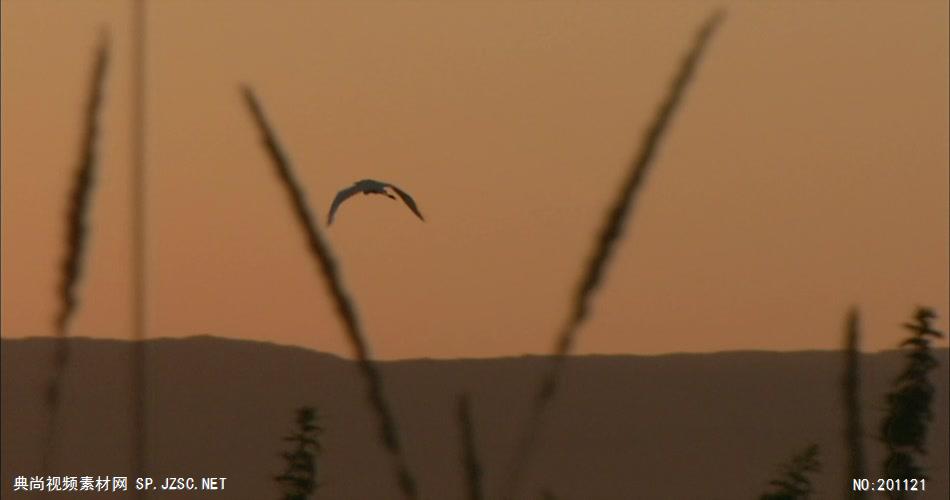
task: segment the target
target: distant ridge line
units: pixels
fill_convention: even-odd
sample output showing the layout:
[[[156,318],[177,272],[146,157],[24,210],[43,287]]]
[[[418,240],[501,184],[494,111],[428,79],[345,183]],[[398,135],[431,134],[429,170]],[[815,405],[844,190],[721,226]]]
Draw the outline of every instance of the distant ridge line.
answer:
[[[631,353],[596,353],[572,354],[566,357],[572,360],[618,358],[632,358],[655,359],[677,357],[692,357],[724,355],[792,355],[815,354],[840,354],[843,349],[810,349],[792,350],[739,349],[702,352],[675,352],[651,354]],[[248,345],[252,344],[263,345],[280,349],[293,349],[350,362],[355,360],[331,352],[323,351],[300,345],[264,340],[236,338],[205,334],[198,334],[182,337],[152,337],[145,340],[147,344],[209,341]],[[543,360],[554,356],[550,354],[536,354],[527,353],[500,356],[439,358],[423,357],[380,359],[380,363],[419,361],[443,362],[465,360],[473,361],[535,359]],[[110,343],[123,344],[132,343],[131,339],[82,336],[69,337],[70,342]],[[1,342],[54,342],[56,337],[48,336],[28,336],[24,337],[0,337]],[[895,348],[876,351],[861,351],[862,356],[888,355],[902,353],[902,349]],[[939,356],[950,354],[950,347],[932,347],[933,351]]]

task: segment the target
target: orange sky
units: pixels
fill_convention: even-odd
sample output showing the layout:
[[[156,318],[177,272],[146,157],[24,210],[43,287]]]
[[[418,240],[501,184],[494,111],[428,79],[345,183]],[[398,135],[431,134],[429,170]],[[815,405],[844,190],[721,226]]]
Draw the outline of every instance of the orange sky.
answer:
[[[377,356],[384,358],[497,356],[548,352],[597,231],[636,146],[696,29],[716,4],[708,2],[358,2],[166,1],[150,3],[148,53],[148,336],[209,334],[295,344],[346,355],[350,352],[237,88],[242,81],[254,86],[292,159],[321,221],[336,191],[366,176],[396,183],[413,194],[428,222],[420,223],[404,206],[381,197],[360,197],[344,205],[328,234]],[[651,353],[745,349],[825,349],[839,346],[845,310],[853,303],[863,308],[866,349],[892,348],[905,334],[898,325],[921,303],[948,315],[949,236],[948,2],[789,2],[733,2],[670,129],[578,342],[578,353]],[[99,26],[110,26],[115,47],[107,85],[99,177],[90,217],[93,227],[75,335],[129,337],[128,170],[129,76],[128,1],[7,0],[2,7],[2,335],[8,337],[52,334],[67,190],[80,140],[80,115]]]

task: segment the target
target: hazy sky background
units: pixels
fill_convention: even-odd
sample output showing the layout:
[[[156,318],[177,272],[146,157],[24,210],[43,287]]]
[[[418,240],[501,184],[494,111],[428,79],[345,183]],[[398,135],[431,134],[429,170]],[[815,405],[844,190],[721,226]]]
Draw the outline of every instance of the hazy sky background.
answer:
[[[217,335],[294,344],[349,355],[341,329],[237,88],[242,81],[254,85],[322,221],[336,191],[366,176],[395,183],[413,194],[428,222],[421,223],[398,201],[362,196],[346,203],[327,232],[376,354],[381,358],[498,356],[549,352],[585,259],[638,143],[697,28],[717,4],[710,2],[389,2],[164,1],[150,2],[148,50],[148,336]],[[947,1],[883,2],[733,2],[665,139],[577,346],[580,353],[652,353],[758,349],[826,349],[840,346],[845,312],[852,303],[862,308],[866,350],[892,348],[906,333],[899,327],[920,303],[948,312],[950,231]],[[87,265],[74,335],[129,337],[129,1],[6,0],[2,5],[2,335],[12,337],[53,334],[66,198],[76,157],[93,53],[100,27],[107,26],[113,39]]]

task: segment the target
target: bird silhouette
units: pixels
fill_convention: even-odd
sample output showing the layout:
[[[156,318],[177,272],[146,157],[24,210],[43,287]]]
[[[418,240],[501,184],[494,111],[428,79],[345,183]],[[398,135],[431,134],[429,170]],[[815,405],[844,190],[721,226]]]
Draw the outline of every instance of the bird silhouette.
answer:
[[[329,212],[327,225],[332,224],[335,213],[343,202],[357,193],[361,193],[365,195],[372,194],[380,194],[392,199],[396,198],[385,190],[390,187],[396,193],[415,215],[424,221],[425,220],[412,197],[407,193],[392,184],[369,179],[363,179],[355,183],[351,186],[338,192],[331,205]]]

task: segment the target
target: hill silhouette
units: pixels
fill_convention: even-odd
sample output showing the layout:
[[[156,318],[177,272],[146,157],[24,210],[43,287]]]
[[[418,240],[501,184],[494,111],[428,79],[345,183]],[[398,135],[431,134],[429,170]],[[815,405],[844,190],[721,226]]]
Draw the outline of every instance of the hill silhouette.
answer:
[[[566,362],[562,389],[553,405],[526,483],[532,499],[547,488],[563,499],[680,499],[755,498],[791,454],[812,442],[819,444],[823,469],[815,481],[819,498],[840,498],[846,483],[843,406],[840,393],[843,355],[839,352],[732,352],[652,356],[598,355],[572,357]],[[203,336],[148,341],[148,466],[151,476],[227,477],[223,492],[155,492],[147,498],[278,498],[278,490],[271,478],[283,468],[279,454],[286,446],[280,439],[292,428],[294,409],[305,404],[319,408],[323,450],[319,460],[321,486],[314,498],[351,499],[395,498],[398,492],[388,460],[376,438],[375,425],[354,362],[297,347]],[[413,360],[379,362],[422,498],[441,499],[463,498],[465,487],[455,399],[460,391],[470,392],[476,443],[483,467],[486,492],[497,491],[546,360],[538,355],[495,359]],[[72,339],[73,356],[65,376],[62,439],[53,472],[62,475],[128,475],[130,405],[128,365],[131,352],[128,341]],[[53,344],[51,338],[2,339],[2,457],[3,497],[11,492],[14,477],[40,475],[45,414],[42,395],[49,376]],[[875,479],[884,453],[874,435],[884,412],[883,398],[903,361],[898,351],[862,355],[862,399],[869,466]],[[913,498],[948,498],[948,349],[935,350],[941,365],[933,376],[937,391],[925,465],[930,475],[926,492]],[[20,492],[15,498],[42,498]]]

